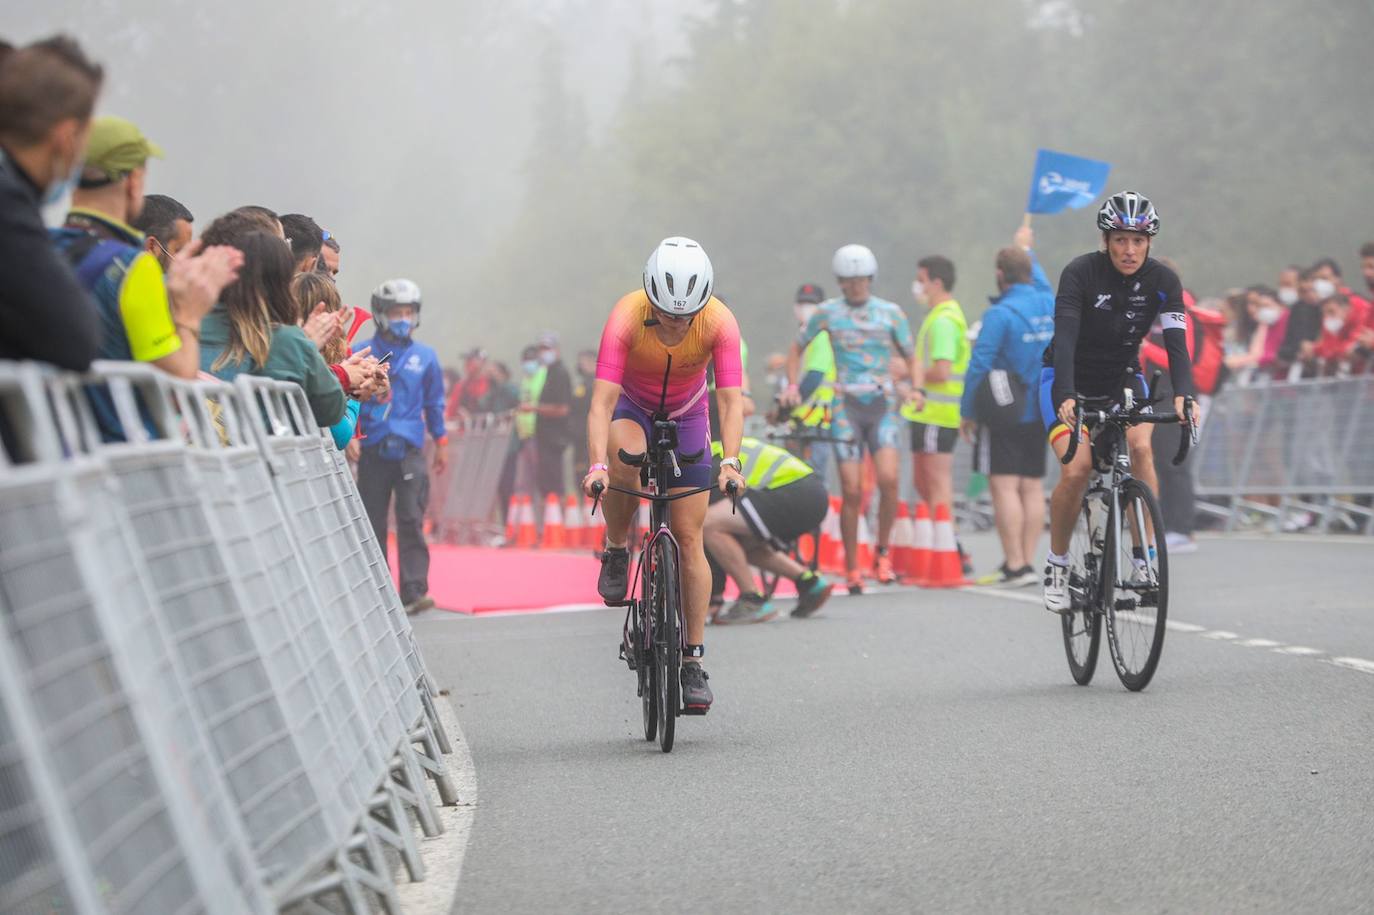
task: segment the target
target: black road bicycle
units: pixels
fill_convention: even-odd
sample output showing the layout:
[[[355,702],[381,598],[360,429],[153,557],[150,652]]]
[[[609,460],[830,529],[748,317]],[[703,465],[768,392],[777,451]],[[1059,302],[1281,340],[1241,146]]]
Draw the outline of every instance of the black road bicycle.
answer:
[[[631,598],[607,605],[626,607],[619,656],[637,676],[637,693],[642,702],[644,739],[651,742],[656,736],[664,753],[671,752],[675,734],[675,719],[682,714],[704,714],[706,710],[693,710],[682,707],[680,675],[685,643],[679,545],[670,528],[671,502],[712,490],[710,485],[668,494],[674,480],[681,476],[678,449],[677,421],[670,418],[664,408],[671,361],[669,357],[659,409],[652,417],[653,430],[645,452],[633,454],[621,449],[617,452],[621,463],[639,468],[641,490],[609,486],[611,490],[650,501],[650,522],[643,538],[630,588]],[[705,458],[705,449],[681,456],[681,464],[694,464]],[[595,483],[592,510],[593,515],[604,491]]]
[[[1094,675],[1104,619],[1110,652],[1120,681],[1128,690],[1140,691],[1149,684],[1160,660],[1166,627],[1169,587],[1165,530],[1158,502],[1148,486],[1132,477],[1125,431],[1138,424],[1179,422],[1177,413],[1151,413],[1156,399],[1138,403],[1128,388],[1122,398],[1078,398],[1072,437],[1062,463],[1067,465],[1075,458],[1083,426],[1089,427],[1094,471],[1070,542],[1068,587],[1072,608],[1061,616],[1063,641],[1071,674],[1078,684],[1087,685]],[[1197,436],[1190,399],[1185,401],[1185,412],[1191,432],[1183,436],[1173,464],[1182,464]],[[1158,373],[1150,387],[1156,388]]]

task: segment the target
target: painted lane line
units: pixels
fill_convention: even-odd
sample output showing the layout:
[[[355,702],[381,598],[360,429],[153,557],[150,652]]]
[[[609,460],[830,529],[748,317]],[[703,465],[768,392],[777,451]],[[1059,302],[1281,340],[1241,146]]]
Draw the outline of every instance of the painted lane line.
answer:
[[[1278,647],[1281,643],[1273,640],[1261,638],[1252,638],[1235,643],[1244,647],[1263,648],[1273,648]]]
[[[1205,627],[1198,625],[1170,619],[1166,621],[1166,629],[1174,631],[1189,633],[1198,633],[1206,631]]]
[[[1201,633],[1201,637],[1214,640],[1220,640],[1225,641],[1234,640],[1239,637],[1237,633],[1219,630],[1213,630],[1211,631],[1205,631]]]
[[[1350,657],[1338,657],[1330,659],[1330,663],[1340,667],[1356,670],[1367,673],[1374,674],[1374,661],[1360,658]]]
[[[1272,650],[1276,652],[1303,657],[1313,657],[1327,654],[1322,650],[1305,646],[1287,645],[1283,645]]]

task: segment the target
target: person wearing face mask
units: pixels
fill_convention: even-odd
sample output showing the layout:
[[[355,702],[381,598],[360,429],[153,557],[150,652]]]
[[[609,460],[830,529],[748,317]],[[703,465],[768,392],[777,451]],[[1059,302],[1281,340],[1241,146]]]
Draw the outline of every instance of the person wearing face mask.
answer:
[[[1365,300],[1336,293],[1322,303],[1322,333],[1315,347],[1315,357],[1324,361],[1327,373],[1332,374],[1351,368],[1351,361],[1358,360],[1363,362],[1359,339],[1370,317],[1370,306]]]
[[[565,487],[565,454],[570,441],[570,435],[568,419],[572,406],[573,393],[570,373],[560,357],[558,336],[551,332],[544,332],[539,338],[538,360],[544,371],[544,380],[536,402],[520,408],[530,410],[535,416],[534,440],[536,451],[537,483],[541,499],[546,499],[550,493],[562,498]]]
[[[42,207],[61,201],[79,176],[92,113],[104,77],[100,66],[90,61],[74,40],[59,36],[8,52],[0,63],[0,359],[36,359],[79,372],[86,369],[99,352],[103,331],[94,300],[83,287],[66,261],[53,250],[42,217]]]
[[[1300,266],[1296,265],[1289,265],[1280,271],[1275,297],[1280,304],[1286,309],[1290,308],[1299,301],[1299,284],[1301,275],[1305,269]]]
[[[1371,305],[1370,301],[1362,297],[1345,284],[1340,266],[1334,259],[1328,256],[1319,259],[1313,264],[1314,288],[1319,300],[1324,301],[1334,295],[1339,294],[1350,300],[1352,304],[1368,309]]]
[[[1258,284],[1226,299],[1234,315],[1226,327],[1226,345],[1225,364],[1228,371],[1236,376],[1240,383],[1246,383],[1255,371],[1264,369],[1273,361],[1286,326],[1287,316],[1286,309],[1279,303],[1275,289]]]
[[[836,371],[835,356],[829,332],[823,330],[808,343],[801,355],[801,376],[798,383],[798,391],[802,401],[789,413],[792,421],[817,431],[831,431],[835,395]],[[821,286],[811,283],[803,283],[797,291],[792,312],[800,328],[804,329],[825,298]],[[804,443],[797,454],[813,468],[817,479],[825,481],[834,446],[827,442]],[[784,356],[784,378],[786,369]]]
[[[441,365],[433,348],[412,339],[420,321],[422,300],[419,286],[406,278],[385,281],[372,293],[371,308],[379,333],[365,345],[372,355],[389,363],[391,397],[384,402],[364,402],[358,418],[363,440],[358,467],[358,489],[379,544],[386,545],[389,512],[394,494],[401,599],[409,613],[435,606],[428,593],[429,550],[423,534],[423,517],[429,494],[429,472],[423,452],[426,431],[434,441],[433,471],[440,474],[446,467],[448,442],[444,420],[444,385]]]

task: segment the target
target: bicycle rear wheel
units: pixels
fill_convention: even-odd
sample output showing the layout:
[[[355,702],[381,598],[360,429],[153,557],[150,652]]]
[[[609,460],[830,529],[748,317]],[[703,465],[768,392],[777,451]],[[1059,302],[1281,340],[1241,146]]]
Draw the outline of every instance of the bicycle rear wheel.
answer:
[[[674,743],[675,721],[680,709],[680,676],[682,645],[680,627],[680,582],[676,555],[671,541],[664,536],[654,541],[652,548],[652,596],[654,678],[656,683],[658,739],[663,752],[670,752]]]
[[[656,666],[653,662],[651,613],[647,612],[648,600],[640,599],[632,609],[632,639],[636,653],[638,688],[642,704],[643,730],[645,741],[653,741],[657,735],[657,691]]]
[[[1120,491],[1120,512],[1108,527],[1108,551],[1113,559],[1111,572],[1104,589],[1108,644],[1119,679],[1128,690],[1137,691],[1144,689],[1152,679],[1160,659],[1166,628],[1168,597],[1167,557],[1162,516],[1152,491],[1139,480],[1127,480]]]
[[[1073,531],[1069,552],[1069,587],[1072,611],[1061,616],[1063,642],[1071,675],[1078,685],[1088,685],[1094,676],[1100,645],[1102,615],[1100,611],[1102,562],[1106,512],[1100,508],[1100,498],[1089,496],[1099,504],[1095,511],[1089,511],[1090,502],[1085,501]],[[1095,530],[1092,524],[1094,513],[1098,519]]]

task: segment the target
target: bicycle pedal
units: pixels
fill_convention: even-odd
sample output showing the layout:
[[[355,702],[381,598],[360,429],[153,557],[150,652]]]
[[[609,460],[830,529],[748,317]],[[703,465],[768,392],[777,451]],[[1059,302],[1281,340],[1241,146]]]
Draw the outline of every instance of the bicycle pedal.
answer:
[[[709,706],[695,706],[691,707],[684,707],[679,711],[679,716],[703,716],[707,714],[709,710]]]
[[[620,601],[611,601],[603,599],[603,604],[607,607],[620,607],[622,608],[634,606],[635,602],[633,599],[629,599]]]

